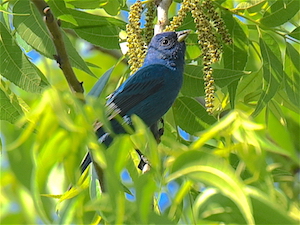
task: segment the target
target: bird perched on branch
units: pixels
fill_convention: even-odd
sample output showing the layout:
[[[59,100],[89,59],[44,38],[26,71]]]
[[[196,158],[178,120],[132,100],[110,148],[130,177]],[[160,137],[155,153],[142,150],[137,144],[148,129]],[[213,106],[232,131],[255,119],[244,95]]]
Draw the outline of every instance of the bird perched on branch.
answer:
[[[130,116],[135,114],[141,118],[148,127],[154,124],[169,110],[176,98],[182,85],[183,78],[185,47],[185,39],[189,33],[189,30],[175,32],[165,32],[155,35],[152,39],[148,47],[148,51],[142,66],[117,89],[110,95],[107,104],[108,109],[113,111],[112,115],[118,114],[123,118],[126,123],[130,124]],[[101,127],[96,130],[99,142],[109,146],[114,138]],[[112,116],[110,119],[112,129],[115,134],[125,133],[123,126]],[[83,173],[87,167],[93,160],[88,152],[80,167]]]

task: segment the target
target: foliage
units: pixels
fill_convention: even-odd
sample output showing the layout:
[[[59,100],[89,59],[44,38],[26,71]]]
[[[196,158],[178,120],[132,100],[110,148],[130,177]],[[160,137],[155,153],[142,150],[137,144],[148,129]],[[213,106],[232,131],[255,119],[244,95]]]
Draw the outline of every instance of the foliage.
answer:
[[[137,117],[133,117],[135,130],[125,135],[116,136],[113,145],[106,150],[98,144],[92,126],[97,119],[105,124],[105,98],[129,73],[125,59],[114,58],[111,53],[123,45],[126,22],[125,15],[127,8],[125,1],[115,0],[86,1],[82,0],[46,1],[56,18],[60,18],[64,41],[73,68],[78,78],[82,81],[86,93],[91,90],[98,77],[103,77],[95,86],[90,95],[101,95],[96,99],[86,94],[85,103],[70,92],[61,72],[54,62],[55,48],[42,17],[32,1],[26,0],[2,1],[0,19],[1,82],[0,87],[1,111],[1,224],[44,223],[71,224],[112,224],[230,224],[299,224],[299,207],[300,65],[299,0],[273,0],[245,1],[217,0],[212,3],[222,17],[234,43],[225,47],[220,62],[213,64],[216,88],[213,115],[208,115],[204,107],[204,88],[202,59],[196,33],[192,32],[187,40],[186,64],[183,87],[171,110],[165,116],[165,132],[158,146],[149,131]],[[100,193],[94,169],[81,176],[78,166],[88,147],[93,152],[95,161],[104,169],[107,192]],[[143,175],[137,168],[139,160],[133,146],[138,147],[151,162],[151,171]],[[192,15],[188,12],[179,30],[187,29],[196,30]],[[174,16],[178,7],[175,1],[168,12]],[[34,49],[39,55],[39,61],[29,58]],[[89,47],[89,55],[85,53]]]

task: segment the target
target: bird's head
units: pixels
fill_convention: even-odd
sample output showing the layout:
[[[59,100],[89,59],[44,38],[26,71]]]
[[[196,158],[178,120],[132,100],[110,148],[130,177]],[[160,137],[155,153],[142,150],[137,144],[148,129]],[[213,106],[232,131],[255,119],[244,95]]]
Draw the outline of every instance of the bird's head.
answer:
[[[183,68],[184,62],[185,49],[186,49],[184,41],[190,32],[190,30],[183,30],[185,31],[173,32],[166,32],[160,33],[154,36],[151,41],[148,47],[148,51],[144,62],[144,66],[155,63],[159,64],[163,64],[172,68],[173,69],[179,68]]]

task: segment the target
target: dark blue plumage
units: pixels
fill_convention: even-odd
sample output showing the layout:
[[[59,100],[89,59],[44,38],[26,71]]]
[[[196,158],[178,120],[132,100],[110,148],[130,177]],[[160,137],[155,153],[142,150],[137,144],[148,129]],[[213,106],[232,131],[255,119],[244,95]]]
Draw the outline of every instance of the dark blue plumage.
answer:
[[[153,37],[149,45],[147,54],[142,67],[125,81],[118,89],[111,94],[107,102],[107,107],[124,118],[126,122],[130,122],[130,116],[134,114],[138,115],[145,123],[149,127],[155,123],[169,110],[177,96],[182,85],[184,64],[185,46],[184,40],[190,31],[181,31],[179,32],[166,32],[158,34]],[[108,146],[111,144],[112,140],[111,136],[105,132],[103,128],[99,127],[96,132],[100,142]],[[126,133],[122,126],[115,120],[111,118],[111,126],[115,134]],[[87,155],[81,166],[82,171],[84,171],[91,161],[90,155]]]

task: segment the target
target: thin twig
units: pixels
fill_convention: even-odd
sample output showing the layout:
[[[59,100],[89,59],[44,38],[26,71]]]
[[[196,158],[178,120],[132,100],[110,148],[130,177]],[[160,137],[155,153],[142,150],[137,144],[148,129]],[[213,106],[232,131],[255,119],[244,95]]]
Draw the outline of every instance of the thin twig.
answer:
[[[47,25],[48,29],[51,34],[52,39],[56,49],[57,55],[54,56],[63,72],[66,79],[72,92],[75,93],[83,93],[84,91],[82,85],[82,83],[78,81],[72,68],[69,59],[63,38],[61,29],[59,25],[59,20],[56,19],[52,13],[49,6],[47,4],[44,0],[31,0],[35,5],[43,16],[44,16],[46,25]]]

